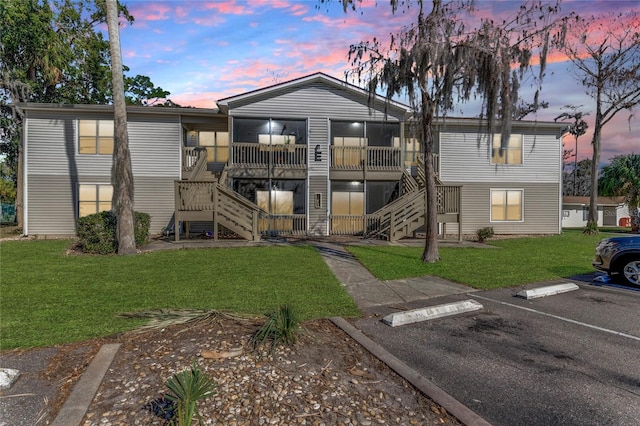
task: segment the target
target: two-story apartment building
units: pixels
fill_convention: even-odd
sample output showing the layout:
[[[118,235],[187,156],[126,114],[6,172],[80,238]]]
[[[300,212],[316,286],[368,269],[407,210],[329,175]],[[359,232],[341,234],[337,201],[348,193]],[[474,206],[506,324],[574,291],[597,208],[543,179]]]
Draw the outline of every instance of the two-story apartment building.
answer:
[[[424,219],[424,178],[419,141],[411,137],[407,123],[413,113],[406,105],[378,98],[371,100],[365,90],[320,73],[220,100],[216,109],[128,107],[128,127],[135,191],[135,209],[152,215],[151,232],[174,229],[176,237],[207,231],[214,239],[224,233],[255,240],[265,235],[363,235],[396,239],[410,235],[422,226]],[[438,173],[438,216],[444,233],[473,234],[479,228],[492,225],[497,234],[559,233],[561,229],[561,124],[537,122],[513,122],[513,133],[506,149],[500,149],[499,139],[488,135],[478,120],[449,118],[437,125],[434,165]],[[113,142],[113,110],[111,106],[81,105],[20,104],[25,116],[24,141],[25,234],[74,234],[77,217],[111,208],[111,173]]]

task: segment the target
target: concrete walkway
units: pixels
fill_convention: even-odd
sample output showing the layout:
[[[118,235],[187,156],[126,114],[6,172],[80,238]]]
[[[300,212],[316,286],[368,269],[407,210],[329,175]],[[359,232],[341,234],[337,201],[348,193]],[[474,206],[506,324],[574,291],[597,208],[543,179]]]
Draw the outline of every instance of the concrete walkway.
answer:
[[[313,242],[327,264],[361,310],[367,312],[375,311],[377,307],[393,305],[400,305],[417,301],[455,294],[466,293],[474,290],[467,286],[455,283],[436,277],[421,277],[387,281],[381,281],[377,279],[350,254],[342,245],[325,242]]]

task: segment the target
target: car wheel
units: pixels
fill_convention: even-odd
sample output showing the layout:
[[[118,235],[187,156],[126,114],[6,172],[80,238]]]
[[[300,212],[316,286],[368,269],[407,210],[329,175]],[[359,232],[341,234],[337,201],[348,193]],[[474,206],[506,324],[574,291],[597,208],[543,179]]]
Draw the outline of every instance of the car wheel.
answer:
[[[640,259],[626,258],[622,263],[621,267],[619,271],[621,276],[626,283],[633,285],[640,286]]]

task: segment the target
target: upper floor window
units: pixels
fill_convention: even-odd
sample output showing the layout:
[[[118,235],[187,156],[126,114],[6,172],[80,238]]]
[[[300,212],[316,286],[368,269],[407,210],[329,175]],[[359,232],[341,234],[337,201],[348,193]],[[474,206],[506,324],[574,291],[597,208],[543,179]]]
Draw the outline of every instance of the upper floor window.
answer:
[[[256,143],[272,145],[289,144],[307,144],[307,124],[306,120],[279,119],[258,119],[235,117],[233,119],[233,143]]]
[[[114,120],[79,120],[79,154],[91,154],[112,155],[114,146]]]
[[[333,146],[359,146],[400,147],[400,127],[399,123],[372,122],[357,122],[331,121],[331,134]]]
[[[501,147],[501,134],[493,134],[492,153],[491,164],[523,164],[523,151],[522,146],[523,134],[511,134],[506,147]]]
[[[523,221],[523,190],[510,190],[496,189],[491,191],[491,221]]]
[[[400,127],[399,123],[377,122],[366,122],[366,127],[365,131],[369,146],[394,147],[400,147]]]
[[[207,162],[217,162],[224,163],[228,161],[229,157],[229,136],[228,132],[200,131],[198,143],[200,147],[205,147],[207,151]]]
[[[421,146],[419,139],[415,138],[405,138],[404,154],[405,162],[405,166],[417,166],[418,162],[419,155],[422,153]]]
[[[103,211],[111,210],[112,206],[113,187],[109,184],[79,184],[79,217],[85,216]]]

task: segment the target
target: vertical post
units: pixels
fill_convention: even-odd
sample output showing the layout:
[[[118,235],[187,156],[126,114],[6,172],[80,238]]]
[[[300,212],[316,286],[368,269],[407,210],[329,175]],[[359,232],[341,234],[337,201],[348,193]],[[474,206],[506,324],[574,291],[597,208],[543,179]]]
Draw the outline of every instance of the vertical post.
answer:
[[[458,242],[462,242],[462,213],[461,198],[462,186],[458,186],[457,190],[458,220]]]
[[[257,210],[253,210],[252,215],[252,229],[253,241],[259,241],[259,225],[258,212]]]
[[[213,192],[212,190],[213,198],[213,233],[214,241],[218,241],[218,200],[219,196],[218,185],[219,184],[213,183]]]
[[[392,210],[390,214],[389,233],[389,242],[394,241],[393,237],[395,233],[395,219],[396,213],[395,215],[395,210]]]
[[[179,181],[174,181],[174,202],[175,206],[174,211],[174,239],[176,242],[179,241],[180,225],[180,214],[181,194],[179,188]]]

